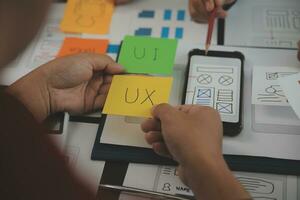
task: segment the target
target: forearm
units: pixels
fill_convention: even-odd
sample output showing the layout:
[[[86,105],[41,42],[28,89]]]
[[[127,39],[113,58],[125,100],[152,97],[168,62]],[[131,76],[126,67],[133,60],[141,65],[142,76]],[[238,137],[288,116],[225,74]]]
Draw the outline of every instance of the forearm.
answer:
[[[241,185],[235,178],[223,159],[212,159],[210,158],[206,160],[195,159],[194,163],[190,166],[188,170],[186,175],[188,183],[187,183],[192,189],[197,199],[211,199],[234,200],[247,200],[251,198]]]
[[[38,69],[34,71],[18,80],[7,88],[6,92],[10,94],[16,98],[32,113],[36,120],[40,122],[47,118],[51,111],[50,103],[50,99],[47,86],[44,79],[45,75],[43,73],[43,69]]]

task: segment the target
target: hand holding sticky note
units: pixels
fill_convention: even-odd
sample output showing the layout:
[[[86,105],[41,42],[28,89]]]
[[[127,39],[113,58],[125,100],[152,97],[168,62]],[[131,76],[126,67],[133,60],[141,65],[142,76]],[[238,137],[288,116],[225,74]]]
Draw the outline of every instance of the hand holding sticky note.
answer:
[[[62,31],[67,32],[79,33],[102,34],[106,34],[108,33],[114,9],[114,0],[68,0],[67,5],[65,11],[64,17],[61,23],[61,27]]]
[[[139,117],[150,117],[152,106],[163,103],[168,103],[168,101],[172,85],[173,77],[159,77],[139,75],[115,75],[113,78],[103,111],[103,113],[108,114]],[[174,63],[177,45],[177,40],[164,39],[147,37],[142,37],[126,36],[123,41],[118,61],[125,69],[127,73],[165,75],[172,75]]]
[[[126,36],[123,41],[118,61],[126,70],[129,73],[146,74],[150,74],[171,75],[173,71],[174,63],[176,52],[177,44],[177,40],[173,39],[166,39],[146,37]]]
[[[76,54],[79,53],[92,53],[105,54],[109,43],[109,41],[104,39],[92,39],[72,38],[65,38],[61,48],[57,56],[58,57],[59,57]]]
[[[107,114],[120,115],[130,116],[149,117],[151,116],[151,110],[153,106],[162,103],[168,103],[173,78],[169,77],[153,77],[147,76],[125,75],[114,75],[111,85],[103,111],[103,113]]]

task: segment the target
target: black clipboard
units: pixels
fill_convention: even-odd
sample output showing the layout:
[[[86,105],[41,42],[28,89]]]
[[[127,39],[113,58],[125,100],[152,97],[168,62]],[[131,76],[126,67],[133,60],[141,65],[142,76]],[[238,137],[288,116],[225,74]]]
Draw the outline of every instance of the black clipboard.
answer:
[[[166,165],[177,166],[178,164],[173,160],[163,157],[157,155],[152,149],[133,147],[116,145],[104,144],[100,143],[100,140],[105,122],[106,118],[105,115],[101,120],[99,126],[97,134],[93,148],[91,158],[93,160],[98,160],[107,161],[107,163],[136,163],[147,164]],[[268,173],[290,175],[300,175],[300,160],[296,160],[280,159],[265,157],[250,156],[234,155],[224,155],[225,160],[231,170],[236,171],[254,172],[263,173]]]
[[[116,162],[130,162],[135,163],[152,164],[156,164],[161,165],[159,164],[170,165],[176,165],[178,164],[174,161],[170,159],[157,155],[152,149],[137,147],[126,146],[107,144],[100,143],[100,140],[106,119],[106,116],[103,116],[100,122],[95,141],[92,152],[91,159],[94,160],[98,160]]]

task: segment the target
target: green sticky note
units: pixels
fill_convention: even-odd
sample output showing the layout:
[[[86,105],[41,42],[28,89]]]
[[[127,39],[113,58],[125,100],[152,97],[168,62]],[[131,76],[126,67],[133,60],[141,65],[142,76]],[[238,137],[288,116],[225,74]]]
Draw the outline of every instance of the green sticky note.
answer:
[[[173,70],[174,62],[176,54],[177,44],[177,40],[173,39],[166,39],[147,37],[126,36],[123,41],[118,61],[119,65],[120,64],[125,68],[128,73],[147,74],[172,75]]]

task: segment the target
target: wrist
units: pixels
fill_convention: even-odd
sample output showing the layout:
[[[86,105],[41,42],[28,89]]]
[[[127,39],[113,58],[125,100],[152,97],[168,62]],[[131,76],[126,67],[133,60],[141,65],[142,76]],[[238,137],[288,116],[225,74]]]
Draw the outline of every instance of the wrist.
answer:
[[[50,113],[50,101],[49,94],[45,78],[46,77],[42,70],[36,70],[18,80],[7,88],[6,92],[10,94],[20,101],[32,114],[36,120],[40,122],[47,118]]]
[[[185,179],[187,184],[193,191],[197,199],[225,199],[223,200],[231,199],[250,199],[249,195],[235,178],[234,176],[228,167],[223,157],[222,156],[218,158],[211,157],[207,157],[199,159],[195,158],[195,162],[189,165],[184,169],[185,173]]]
[[[189,186],[192,187],[196,187],[199,182],[199,179],[201,182],[201,180],[205,181],[204,177],[208,176],[208,173],[212,173],[212,175],[215,171],[219,171],[226,172],[229,170],[225,161],[222,156],[215,157],[211,156],[197,156],[199,157],[194,157],[194,159],[182,165],[185,170],[185,176]]]

